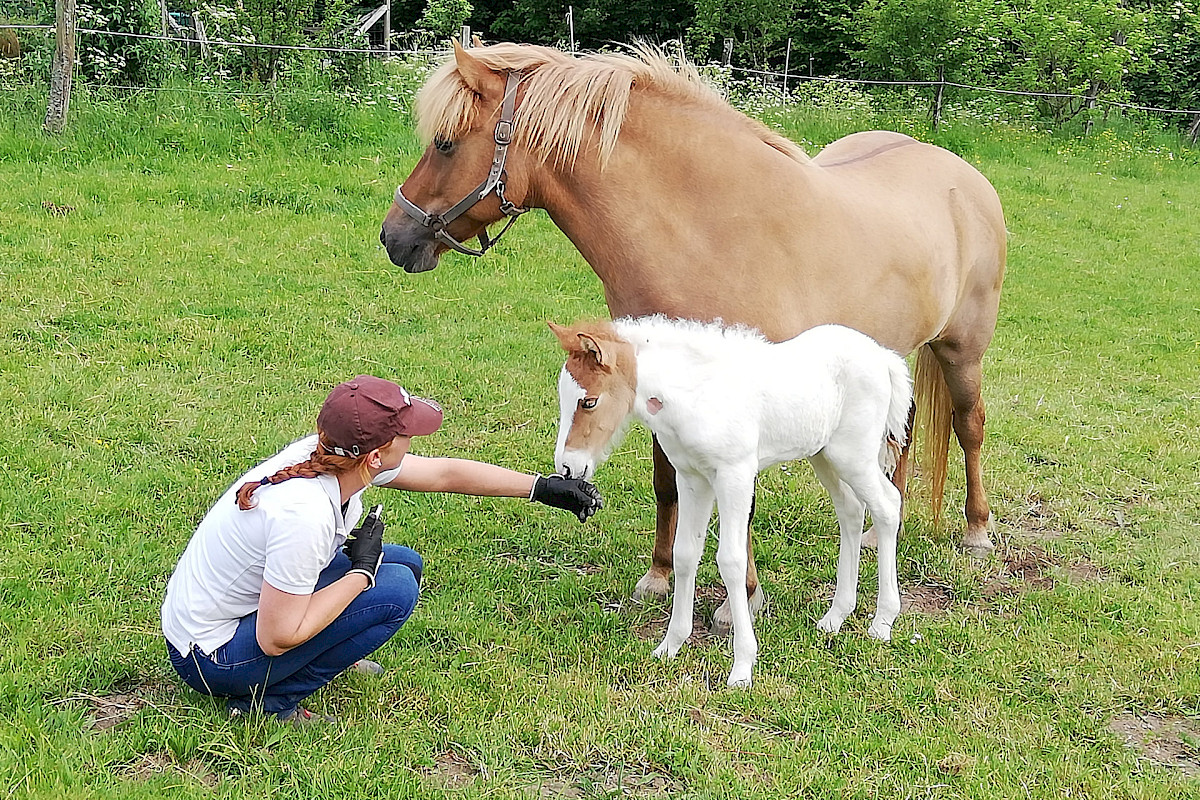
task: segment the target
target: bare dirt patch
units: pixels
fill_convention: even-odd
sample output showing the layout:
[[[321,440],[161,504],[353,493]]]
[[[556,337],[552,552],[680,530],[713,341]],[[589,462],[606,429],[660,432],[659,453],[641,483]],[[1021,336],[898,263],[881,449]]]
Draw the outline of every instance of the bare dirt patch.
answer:
[[[997,566],[985,579],[981,588],[983,596],[989,600],[1016,596],[1032,590],[1051,591],[1057,586],[1056,572],[1061,572],[1068,583],[1075,585],[1106,579],[1106,572],[1083,557],[1064,564],[1036,541],[1017,540],[997,550]]]
[[[435,758],[433,767],[422,769],[423,774],[448,789],[461,789],[472,783],[483,772],[459,752],[452,750],[447,750]]]
[[[697,586],[694,607],[692,632],[687,640],[687,644],[694,647],[709,644],[715,639],[710,630],[710,625],[715,611],[726,599],[725,587],[719,584],[708,586]],[[666,605],[658,616],[637,626],[634,632],[637,637],[644,641],[659,641],[665,634],[670,618],[670,606]]]
[[[579,798],[599,796],[612,797],[664,798],[677,795],[683,788],[680,783],[651,769],[637,766],[595,763],[579,768],[555,765],[544,779],[530,781],[521,789],[524,796],[544,798]],[[448,790],[462,790],[489,776],[486,768],[476,765],[460,752],[448,750],[435,758],[434,766],[421,770],[425,776]]]
[[[1200,777],[1200,722],[1179,716],[1142,715],[1127,712],[1117,715],[1108,725],[1109,730],[1121,738],[1126,746],[1138,752],[1140,756],[1158,765],[1178,769],[1189,777]]]
[[[207,787],[215,787],[221,779],[200,759],[192,759],[184,763],[177,762],[171,753],[164,751],[145,755],[122,769],[119,774],[128,780],[146,781],[158,775],[173,774],[188,777]]]
[[[912,613],[925,616],[933,616],[946,611],[952,605],[952,597],[949,587],[938,585],[915,584],[915,585],[901,587],[901,614]]]
[[[87,704],[91,729],[98,731],[106,730],[126,722],[138,713],[142,708],[152,705],[150,697],[162,688],[159,683],[148,681],[130,687],[124,692],[105,695],[95,695],[87,693],[80,693],[64,698],[62,702],[83,701]]]

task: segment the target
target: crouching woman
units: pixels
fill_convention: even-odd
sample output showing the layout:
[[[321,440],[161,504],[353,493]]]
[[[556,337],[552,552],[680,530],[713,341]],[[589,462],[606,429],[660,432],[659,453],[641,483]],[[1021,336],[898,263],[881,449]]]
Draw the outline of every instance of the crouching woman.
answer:
[[[364,374],[333,388],[318,416],[316,433],[293,443],[243,476],[224,493],[200,523],[168,583],[161,619],[170,661],[184,682],[198,692],[225,698],[233,715],[258,710],[284,721],[303,723],[319,718],[299,704],[354,664],[376,666],[363,659],[384,644],[407,621],[417,602],[424,563],[410,547],[383,543],[384,524],[371,517],[355,529],[363,515],[362,493],[368,486],[497,497],[524,497],[573,512],[583,522],[603,505],[598,491],[585,481],[525,474],[482,462],[408,454],[412,438],[432,433],[442,425],[442,409],[434,402],[413,396],[395,383]]]

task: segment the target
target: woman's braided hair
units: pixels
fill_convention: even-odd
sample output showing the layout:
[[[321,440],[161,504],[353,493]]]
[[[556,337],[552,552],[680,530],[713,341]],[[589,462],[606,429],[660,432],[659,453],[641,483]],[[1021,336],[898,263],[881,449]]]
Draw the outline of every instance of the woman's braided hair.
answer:
[[[328,441],[325,432],[318,430],[318,444],[316,449],[307,460],[279,470],[273,474],[260,480],[248,481],[239,488],[236,495],[238,507],[242,510],[248,510],[254,507],[252,496],[257,489],[265,485],[273,485],[295,478],[313,478],[323,474],[338,475],[358,469],[365,483],[369,483],[370,477],[367,465],[370,452],[355,457],[339,456],[332,452],[332,443]]]

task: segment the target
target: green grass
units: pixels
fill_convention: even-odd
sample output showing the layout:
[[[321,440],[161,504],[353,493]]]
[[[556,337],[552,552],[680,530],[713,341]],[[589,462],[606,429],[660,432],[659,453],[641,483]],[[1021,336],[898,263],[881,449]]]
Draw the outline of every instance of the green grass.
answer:
[[[1012,243],[999,330],[985,365],[990,432],[984,457],[1000,542],[998,559],[977,563],[956,551],[962,468],[951,474],[948,524],[937,530],[921,506],[911,511],[900,547],[900,582],[944,591],[947,610],[901,615],[891,646],[866,639],[875,568],[864,566],[862,609],[831,644],[815,630],[835,576],[836,528],[830,505],[803,464],[763,475],[755,525],[761,573],[770,595],[753,691],[724,689],[731,653],[722,642],[689,646],[669,664],[649,658],[666,609],[631,606],[627,595],[647,565],[653,520],[646,434],[636,429],[598,477],[607,508],[588,524],[520,501],[385,493],[390,539],[415,546],[427,558],[427,583],[419,612],[378,655],[387,675],[342,677],[314,699],[345,724],[306,732],[225,718],[217,704],[178,685],[166,660],[156,618],[168,575],[205,509],[241,471],[307,431],[329,386],[362,370],[396,379],[446,405],[446,426],[418,451],[481,458],[531,472],[551,470],[559,354],[545,323],[604,313],[600,282],[544,214],[531,214],[484,260],[449,255],[435,272],[410,277],[388,263],[376,236],[393,189],[420,155],[404,111],[295,93],[234,103],[181,93],[75,101],[72,128],[61,140],[41,137],[39,96],[15,91],[0,97],[0,407],[8,422],[0,449],[7,480],[0,497],[0,787],[15,797],[666,797],[1200,797],[1200,781],[1124,747],[1108,722],[1125,711],[1191,720],[1180,754],[1200,761],[1200,548],[1197,544],[1200,362],[1200,169],[1195,154],[1139,132],[1105,129],[1083,142],[1002,124],[955,123],[934,137],[914,119],[797,111],[770,117],[791,136],[818,145],[851,130],[888,125],[952,146],[993,180],[1005,204]],[[121,712],[119,725],[95,729],[96,708]],[[710,556],[700,572],[705,590],[720,582]],[[47,213],[43,201],[75,208],[65,217]],[[1025,555],[1039,571],[1019,573]]]

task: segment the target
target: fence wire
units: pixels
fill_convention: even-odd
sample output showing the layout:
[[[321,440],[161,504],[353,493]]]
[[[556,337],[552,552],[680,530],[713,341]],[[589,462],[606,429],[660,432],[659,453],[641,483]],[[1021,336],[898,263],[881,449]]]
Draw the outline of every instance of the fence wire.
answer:
[[[785,85],[791,81],[823,82],[853,85],[931,88],[942,87],[992,94],[1030,98],[1074,100],[1128,110],[1200,117],[1200,109],[1175,109],[1127,103],[1101,97],[1069,93],[1053,93],[985,87],[945,80],[886,80],[845,78],[834,76],[815,76],[725,65],[731,72],[780,80]],[[437,57],[442,51],[407,49],[353,48],[320,47],[180,37],[86,28],[76,28],[77,33],[133,38],[181,44],[255,48],[285,51],[303,51],[333,54],[362,54],[383,58],[414,56]],[[0,24],[0,29],[53,31],[56,26],[40,25]],[[156,89],[152,87],[109,86],[124,89]],[[215,94],[219,92],[194,91],[201,94]]]

